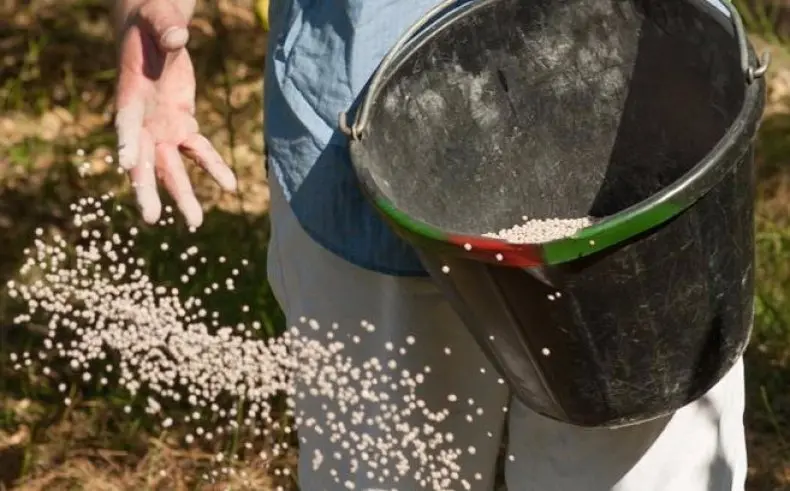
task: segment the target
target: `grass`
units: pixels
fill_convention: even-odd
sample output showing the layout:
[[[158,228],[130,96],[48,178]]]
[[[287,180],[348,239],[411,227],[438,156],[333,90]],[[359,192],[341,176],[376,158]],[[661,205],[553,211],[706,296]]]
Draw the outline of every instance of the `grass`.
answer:
[[[110,115],[114,74],[105,0],[6,0],[0,3],[0,150],[0,285],[14,274],[38,226],[73,237],[66,206],[76,198],[108,190],[129,191],[105,161],[114,143]],[[36,490],[216,489],[201,478],[212,471],[211,456],[219,447],[234,445],[232,437],[212,448],[187,448],[180,444],[179,430],[164,430],[143,412],[133,399],[121,391],[67,383],[72,405],[65,407],[57,387],[36,375],[12,370],[7,352],[34,345],[40,333],[36,325],[24,329],[10,326],[13,308],[0,287],[0,488]],[[157,248],[165,240],[177,251],[197,242],[206,255],[248,259],[250,263],[233,297],[217,297],[213,306],[227,319],[260,320],[270,334],[281,328],[283,320],[265,280],[268,190],[262,166],[262,72],[266,40],[256,21],[250,0],[203,1],[193,26],[192,49],[199,81],[198,112],[203,128],[236,170],[242,185],[239,194],[226,195],[193,168],[198,192],[207,209],[205,224],[194,236],[180,227],[147,229],[141,241],[153,277],[164,284],[179,284],[178,261]],[[786,12],[763,0],[742,0],[739,6],[758,46],[771,47],[775,60],[770,76],[769,108],[758,138],[759,204],[758,208],[757,327],[748,354],[748,398],[747,421],[750,461],[749,491],[790,490],[790,267],[790,174],[786,165],[790,152],[790,57],[784,47]],[[217,476],[225,489],[271,489],[276,484],[291,485],[250,461],[235,463],[235,475]],[[123,229],[139,222],[132,212],[119,216],[112,226]],[[223,271],[208,271],[193,284],[200,289]],[[78,170],[83,161],[92,162],[90,176],[80,176]],[[250,315],[237,312],[240,297],[252,307]],[[127,192],[119,201],[130,205]],[[126,405],[132,405],[131,415],[123,412]]]

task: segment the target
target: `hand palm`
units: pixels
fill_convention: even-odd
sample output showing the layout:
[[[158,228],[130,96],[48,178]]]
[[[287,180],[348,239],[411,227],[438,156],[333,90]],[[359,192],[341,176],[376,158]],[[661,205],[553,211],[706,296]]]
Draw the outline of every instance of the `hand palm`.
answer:
[[[145,219],[149,222],[155,222],[162,213],[155,180],[158,176],[174,199],[192,227],[202,223],[202,211],[196,199],[179,153],[182,152],[198,162],[226,189],[235,188],[235,178],[209,141],[200,134],[198,124],[194,116],[195,100],[195,74],[189,54],[185,48],[170,52],[161,51],[151,36],[138,25],[132,25],[126,32],[122,41],[118,90],[118,115],[116,121],[118,132],[121,164],[129,169]]]
[[[173,145],[178,146],[199,129],[194,116],[195,86],[195,77],[191,60],[187,51],[183,50],[165,55],[144,38],[140,30],[135,28],[129,33],[134,36],[129,45],[136,52],[136,56],[130,56],[130,60],[133,64],[130,69],[136,76],[129,79],[146,104],[144,127],[157,144]]]

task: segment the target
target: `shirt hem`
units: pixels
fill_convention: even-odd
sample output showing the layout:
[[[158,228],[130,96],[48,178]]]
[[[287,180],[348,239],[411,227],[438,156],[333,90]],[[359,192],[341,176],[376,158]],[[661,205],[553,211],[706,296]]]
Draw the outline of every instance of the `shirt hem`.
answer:
[[[383,266],[359,259],[352,254],[348,254],[329,244],[320,238],[318,234],[313,230],[294,212],[294,216],[298,224],[307,235],[312,240],[320,246],[341,259],[363,269],[377,273],[397,277],[416,277],[423,278],[431,276],[425,269],[417,270]],[[272,165],[267,158],[267,173],[270,180],[273,176],[277,181],[284,195],[287,206],[291,206],[290,202],[292,194],[281,175],[280,169],[276,165]]]

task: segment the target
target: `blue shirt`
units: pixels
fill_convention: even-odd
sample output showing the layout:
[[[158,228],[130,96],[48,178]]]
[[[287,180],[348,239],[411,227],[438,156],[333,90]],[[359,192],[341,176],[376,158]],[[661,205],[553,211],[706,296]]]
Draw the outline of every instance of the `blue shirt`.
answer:
[[[362,195],[350,162],[348,138],[338,130],[338,114],[350,109],[382,59],[402,33],[440,0],[272,0],[270,8],[270,30],[265,82],[265,135],[271,179],[278,179],[297,218],[304,229],[320,245],[358,266],[387,274],[415,276],[426,274],[413,249],[393,232]]]
[[[272,0],[270,11],[270,30],[265,82],[265,132],[270,178],[278,179],[297,218],[304,229],[320,245],[358,266],[393,275],[426,275],[412,248],[392,232],[361,194],[350,161],[347,137],[338,130],[338,114],[351,108],[381,60],[403,33],[440,0]],[[725,11],[719,0],[707,0]]]

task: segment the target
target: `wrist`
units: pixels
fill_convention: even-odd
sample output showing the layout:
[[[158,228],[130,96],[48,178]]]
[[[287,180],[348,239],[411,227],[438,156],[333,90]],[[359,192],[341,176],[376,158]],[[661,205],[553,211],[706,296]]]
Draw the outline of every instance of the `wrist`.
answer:
[[[120,34],[126,29],[142,6],[151,2],[167,2],[173,5],[183,15],[184,19],[188,22],[192,19],[196,5],[196,0],[111,0],[113,3],[113,23],[116,34]]]

